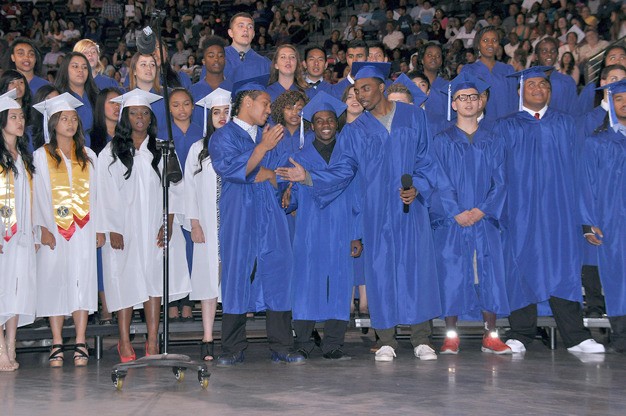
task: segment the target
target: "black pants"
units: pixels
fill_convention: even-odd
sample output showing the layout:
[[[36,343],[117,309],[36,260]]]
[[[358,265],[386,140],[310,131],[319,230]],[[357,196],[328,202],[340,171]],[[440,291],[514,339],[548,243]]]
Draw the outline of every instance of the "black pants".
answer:
[[[549,302],[560,334],[566,348],[574,346],[592,337],[588,329],[584,326],[582,310],[580,303],[556,297],[550,297]],[[510,312],[509,321],[511,328],[506,334],[508,339],[515,339],[521,342],[525,345],[529,345],[535,338],[537,331],[537,304],[532,304],[523,308]]]
[[[268,311],[266,313],[266,330],[270,350],[281,353],[287,353],[293,351],[293,338],[291,326],[291,311]],[[246,329],[246,314],[222,314],[222,349],[223,353],[232,354],[236,354],[247,348]]]
[[[589,317],[590,312],[601,315],[605,313],[605,304],[599,272],[597,266],[587,265],[583,265],[581,274],[582,282],[585,292],[586,316]]]
[[[324,324],[324,336],[321,345],[321,349],[324,354],[330,352],[343,346],[348,323],[348,321],[336,320],[327,320]],[[312,351],[315,345],[311,338],[311,334],[315,326],[315,321],[309,320],[293,320],[293,327],[296,335],[295,342],[295,348],[305,350],[308,354]]]
[[[611,344],[614,348],[623,352],[626,351],[626,315],[619,316],[609,317],[609,321],[611,325]]]
[[[422,344],[429,345],[431,344],[430,339],[431,331],[431,321],[427,321],[417,324],[410,325],[410,339],[411,343],[414,348]],[[380,346],[388,345],[395,349],[398,349],[398,343],[395,337],[396,330],[393,326],[392,328],[382,329],[375,329],[376,333],[380,339],[377,343]]]

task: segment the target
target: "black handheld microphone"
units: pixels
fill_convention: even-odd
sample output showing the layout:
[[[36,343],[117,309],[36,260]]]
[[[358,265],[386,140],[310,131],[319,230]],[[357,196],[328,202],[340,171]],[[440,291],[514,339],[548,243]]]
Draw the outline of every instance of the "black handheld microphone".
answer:
[[[407,174],[403,174],[401,178],[401,182],[403,190],[409,190],[413,185],[413,180],[411,175]],[[409,213],[409,205],[407,204],[403,204],[403,212],[405,213]]]

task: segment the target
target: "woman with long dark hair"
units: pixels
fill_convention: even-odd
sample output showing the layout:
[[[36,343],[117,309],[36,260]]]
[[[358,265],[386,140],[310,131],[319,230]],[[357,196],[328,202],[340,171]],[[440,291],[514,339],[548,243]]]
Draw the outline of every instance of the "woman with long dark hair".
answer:
[[[56,79],[55,86],[61,93],[69,93],[81,102],[83,105],[78,108],[77,111],[82,123],[83,130],[86,140],[86,146],[90,147],[90,138],[85,134],[93,128],[93,109],[95,105],[97,94],[99,90],[93,79],[91,67],[89,61],[82,53],[74,52],[70,52],[63,57]]]
[[[16,96],[15,100],[21,105],[26,123],[28,125],[30,118],[30,113],[32,101],[31,96],[30,88],[28,88],[28,82],[25,76],[18,71],[9,69],[5,71],[0,78],[0,94],[4,94],[12,89],[16,89]]]
[[[219,293],[219,272],[220,268],[218,239],[219,217],[218,205],[221,181],[214,171],[208,149],[208,143],[213,132],[225,125],[229,119],[230,101],[231,93],[219,88],[199,101],[209,112],[208,120],[205,120],[205,136],[191,146],[185,164],[184,198],[185,204],[185,226],[190,228],[193,245],[193,262],[191,272],[192,291],[189,299],[201,301],[203,332],[200,355],[202,360],[211,361],[214,357],[213,327]]]
[[[107,143],[111,141],[115,133],[115,129],[119,119],[120,107],[120,103],[112,102],[111,100],[122,95],[123,91],[119,88],[108,87],[101,90],[97,95],[94,114],[94,121],[92,129],[90,133],[91,139],[91,149],[98,155],[106,145]]]
[[[63,367],[63,328],[64,316],[73,316],[76,334],[73,360],[75,366],[86,366],[89,358],[85,337],[88,315],[97,310],[96,248],[103,240],[97,241],[95,221],[96,182],[95,173],[95,153],[85,146],[81,121],[75,109],[83,104],[67,92],[33,106],[44,115],[50,141],[34,153],[34,163],[38,174],[34,176],[33,223],[41,232],[41,247],[37,254],[37,316],[49,317],[53,338],[49,361],[51,367]]]
[[[100,47],[95,41],[88,39],[84,39],[77,41],[73,48],[74,52],[82,53],[87,59],[91,68],[93,79],[96,85],[100,90],[108,87],[119,88],[119,86],[116,81],[108,76],[104,75],[105,68],[103,66],[100,60]]]
[[[99,215],[98,231],[108,236],[102,251],[103,258],[104,286],[109,310],[117,313],[119,332],[118,352],[123,363],[134,360],[137,356],[130,342],[130,326],[133,309],[143,307],[147,323],[148,337],[145,347],[145,355],[159,354],[158,331],[163,290],[162,258],[163,236],[162,218],[161,157],[161,153],[157,148],[157,120],[150,107],[151,103],[161,99],[158,95],[136,89],[112,100],[122,104],[121,117],[112,140],[99,154],[98,185],[105,196],[98,201]],[[182,197],[175,194],[182,191],[182,186],[172,185],[169,190],[172,194],[169,219],[170,231],[170,301],[180,299],[190,292],[190,283],[184,252],[184,240],[179,227],[172,227],[174,212],[183,213],[174,206],[178,202],[182,204]]]
[[[47,130],[47,125],[44,124],[43,115],[37,111],[32,111],[30,116],[29,125],[27,129],[28,134],[30,137],[30,147],[33,152],[45,144],[44,130]],[[33,106],[46,100],[61,95],[57,88],[52,85],[48,84],[38,89],[33,98]]]
[[[30,183],[35,170],[32,156],[28,149],[28,139],[25,134],[26,120],[20,104],[5,94],[0,99],[0,182],[0,213],[0,268],[2,275],[0,282],[0,372],[16,370],[19,366],[16,360],[15,340],[17,327],[34,322],[36,294],[35,289],[36,273],[34,240],[32,231],[31,204],[31,188]]]

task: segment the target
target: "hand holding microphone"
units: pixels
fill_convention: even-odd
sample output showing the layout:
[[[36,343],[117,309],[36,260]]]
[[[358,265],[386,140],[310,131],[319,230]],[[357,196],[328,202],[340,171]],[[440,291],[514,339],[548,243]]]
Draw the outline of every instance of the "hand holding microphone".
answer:
[[[413,181],[412,176],[408,174],[404,174],[401,178],[402,187],[400,190],[400,197],[404,205],[403,210],[404,213],[409,213],[409,206],[417,196],[417,190],[413,186]]]

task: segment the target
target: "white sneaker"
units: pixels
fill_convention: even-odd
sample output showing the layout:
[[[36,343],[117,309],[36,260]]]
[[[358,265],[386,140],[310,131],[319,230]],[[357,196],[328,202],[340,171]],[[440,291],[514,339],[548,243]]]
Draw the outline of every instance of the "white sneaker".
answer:
[[[437,360],[437,356],[433,348],[432,349],[429,345],[423,344],[421,344],[414,348],[414,355],[421,360]]]
[[[524,345],[521,341],[514,339],[510,339],[505,342],[505,343],[511,350],[514,354],[518,354],[525,353],[526,349]]]
[[[604,345],[598,343],[592,339],[588,339],[576,345],[566,349],[570,352],[587,353],[594,353],[601,354],[605,353]]]
[[[375,354],[375,361],[389,362],[393,360],[396,356],[394,348],[388,345],[383,345]]]

